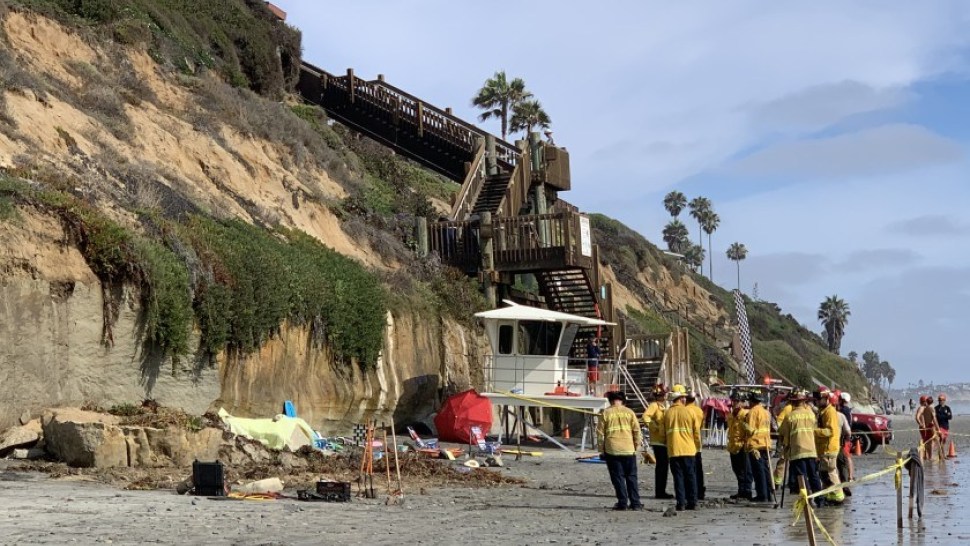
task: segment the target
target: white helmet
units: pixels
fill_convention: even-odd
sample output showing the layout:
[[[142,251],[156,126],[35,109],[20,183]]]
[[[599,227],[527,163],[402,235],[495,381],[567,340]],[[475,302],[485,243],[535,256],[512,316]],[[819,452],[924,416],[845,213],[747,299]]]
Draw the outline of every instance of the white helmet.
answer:
[[[851,395],[847,392],[842,392],[840,396],[841,396],[842,401],[846,403],[851,403]]]

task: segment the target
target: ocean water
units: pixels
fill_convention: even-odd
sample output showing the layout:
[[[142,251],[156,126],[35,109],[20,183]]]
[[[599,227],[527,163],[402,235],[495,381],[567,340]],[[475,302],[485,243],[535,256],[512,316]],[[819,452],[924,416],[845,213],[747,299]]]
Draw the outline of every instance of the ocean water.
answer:
[[[970,401],[956,401],[949,403],[952,409],[953,415],[970,415]]]

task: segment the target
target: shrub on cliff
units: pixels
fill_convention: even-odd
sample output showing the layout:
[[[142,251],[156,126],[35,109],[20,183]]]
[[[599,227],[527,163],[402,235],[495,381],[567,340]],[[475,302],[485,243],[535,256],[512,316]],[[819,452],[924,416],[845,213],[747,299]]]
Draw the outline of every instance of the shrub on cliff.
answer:
[[[216,70],[227,81],[236,86],[249,88],[261,94],[275,97],[292,88],[298,78],[301,49],[301,36],[299,31],[277,20],[261,0],[11,0],[12,4],[19,5],[74,25],[86,25],[122,44],[144,44],[155,59],[185,72],[194,72],[200,67]]]

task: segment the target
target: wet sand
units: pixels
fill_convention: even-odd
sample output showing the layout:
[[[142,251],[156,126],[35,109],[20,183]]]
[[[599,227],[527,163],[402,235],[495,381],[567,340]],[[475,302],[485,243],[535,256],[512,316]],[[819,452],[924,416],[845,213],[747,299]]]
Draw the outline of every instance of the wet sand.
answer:
[[[407,489],[404,506],[386,506],[377,476],[378,500],[354,500],[348,504],[306,503],[295,501],[215,501],[163,491],[123,491],[93,483],[50,479],[41,474],[13,472],[0,465],[0,544],[114,543],[251,544],[672,544],[676,543],[807,544],[804,523],[792,527],[791,498],[786,498],[786,509],[723,502],[735,487],[726,452],[720,449],[704,450],[708,499],[697,512],[682,512],[671,518],[662,515],[674,502],[652,500],[653,466],[640,466],[641,493],[647,506],[645,512],[612,512],[613,497],[605,465],[576,463],[573,455],[545,449],[545,456],[517,461],[506,455],[507,468],[498,470],[528,479],[527,485],[486,488],[449,487],[423,491]],[[970,477],[970,437],[957,437],[959,459],[926,463],[926,510],[922,522],[904,520],[904,529],[898,534],[895,523],[895,492],[889,475],[872,484],[857,486],[845,506],[820,509],[820,518],[839,544],[905,543],[910,544],[957,544],[970,542],[970,519],[965,505]],[[855,459],[858,477],[890,465],[893,458],[881,451]],[[916,433],[899,432],[892,447],[902,449],[915,445]],[[970,434],[970,418],[960,417],[953,422],[953,432]],[[897,430],[912,429],[909,419],[897,415],[894,423]]]

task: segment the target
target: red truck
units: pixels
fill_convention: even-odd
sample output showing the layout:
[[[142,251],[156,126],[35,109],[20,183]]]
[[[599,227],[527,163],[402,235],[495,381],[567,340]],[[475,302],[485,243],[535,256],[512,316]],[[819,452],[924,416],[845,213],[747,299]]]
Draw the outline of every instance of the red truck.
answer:
[[[893,440],[892,425],[892,421],[888,416],[875,414],[861,413],[853,411],[851,427],[853,434],[852,438],[861,442],[861,449],[863,453],[872,453],[881,445],[889,444]]]

